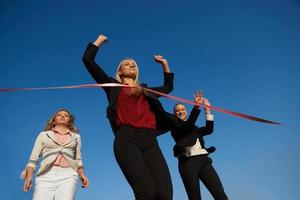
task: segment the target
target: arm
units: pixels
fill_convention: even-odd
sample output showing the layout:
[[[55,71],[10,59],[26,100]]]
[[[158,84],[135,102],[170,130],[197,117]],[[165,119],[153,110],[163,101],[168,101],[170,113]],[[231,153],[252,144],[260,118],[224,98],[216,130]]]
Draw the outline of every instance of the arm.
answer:
[[[30,156],[30,159],[26,167],[24,177],[24,181],[23,190],[24,192],[28,192],[30,189],[32,185],[32,178],[35,170],[37,166],[39,160],[39,156],[42,150],[43,146],[42,139],[43,135],[41,132],[37,138],[34,145],[32,152]]]
[[[154,87],[150,88],[150,89],[154,90],[168,94],[169,93],[173,90],[174,75],[175,74],[171,73],[167,60],[160,55],[155,55],[157,56],[154,56],[156,62],[160,63],[162,66],[164,74],[164,82],[163,86],[158,87]]]
[[[199,115],[201,111],[199,108],[194,107],[190,114],[188,118],[181,126],[177,127],[178,131],[183,133],[184,134],[189,134],[191,130],[192,131],[195,126],[195,124]]]
[[[198,128],[197,129],[197,133],[202,135],[203,136],[208,135],[212,133],[213,133],[214,127],[214,117],[211,113],[211,111],[209,107],[205,107],[211,105],[209,101],[205,98],[203,98],[203,102],[205,111],[206,119],[206,126]]]
[[[190,114],[188,119],[179,127],[177,127],[178,131],[185,133],[183,134],[188,134],[194,129],[196,121],[200,113],[200,110],[198,105],[195,105],[193,108],[193,109]],[[193,95],[195,103],[200,104],[203,102],[203,93],[200,91],[196,91]]]
[[[161,55],[155,55],[154,58],[156,62],[161,63],[161,64],[163,68],[164,73],[171,73],[167,60]]]
[[[107,83],[111,82],[111,79],[103,70],[95,61],[95,58],[99,48],[103,44],[107,41],[107,37],[103,35],[99,35],[97,39],[96,39],[94,43],[89,43],[86,49],[82,58],[83,63],[84,63],[86,68],[90,74],[94,79],[97,83],[101,84],[102,83]]]
[[[89,181],[87,177],[84,172],[83,164],[82,160],[81,145],[81,140],[80,135],[76,136],[78,137],[77,140],[76,153],[75,157],[78,164],[78,167],[77,172],[80,178],[81,183],[83,188],[87,188],[89,185]]]

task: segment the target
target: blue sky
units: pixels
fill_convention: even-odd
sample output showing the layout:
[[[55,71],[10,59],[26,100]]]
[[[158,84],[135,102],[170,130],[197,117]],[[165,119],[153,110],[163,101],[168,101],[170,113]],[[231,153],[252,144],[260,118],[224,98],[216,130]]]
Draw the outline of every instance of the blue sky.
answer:
[[[109,40],[98,54],[97,60],[109,74],[113,75],[118,64],[123,58],[131,57],[136,60],[140,68],[140,81],[154,86],[162,84],[162,70],[160,65],[154,62],[153,55],[162,54],[168,59],[171,69],[175,74],[175,79],[173,95],[190,99],[195,90],[202,89],[212,105],[237,111],[280,122],[281,126],[258,123],[214,112],[216,124],[214,133],[206,138],[207,145],[214,145],[218,150],[211,156],[230,199],[257,200],[271,200],[296,199],[299,195],[300,143],[298,115],[300,63],[300,2],[296,0],[260,0],[244,1],[240,0],[216,1],[193,0],[189,1],[170,0],[166,1],[115,1],[37,1],[1,0],[0,5],[0,87],[36,87],[59,86],[94,83],[82,64],[81,57],[88,42],[94,40],[100,32],[106,34]],[[72,89],[68,90],[34,91],[7,93],[0,93],[0,125],[2,161],[0,168],[2,174],[0,184],[1,190],[0,199],[31,199],[32,193],[22,193],[22,182],[18,177],[26,164],[36,137],[43,128],[49,117],[59,108],[68,108],[76,117],[76,123],[81,132],[86,173],[89,177],[91,184],[90,189],[77,189],[77,199],[133,199],[133,194],[115,161],[112,150],[113,135],[105,116],[106,98],[103,91],[99,89]],[[174,190],[174,200],[187,199],[177,168],[177,161],[172,155],[173,139],[167,134],[158,138],[171,172]],[[165,108],[171,112],[174,101],[161,98]],[[202,199],[213,199],[202,184]],[[205,122],[202,114],[197,123],[201,125]]]

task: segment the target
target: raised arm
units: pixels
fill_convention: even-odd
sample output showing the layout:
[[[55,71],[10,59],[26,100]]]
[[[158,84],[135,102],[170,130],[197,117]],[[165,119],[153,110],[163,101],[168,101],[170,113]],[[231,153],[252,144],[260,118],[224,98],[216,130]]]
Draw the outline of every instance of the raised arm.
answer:
[[[211,105],[209,101],[207,100],[209,99],[203,98],[203,102],[205,111],[206,119],[206,125],[197,129],[197,133],[202,135],[203,136],[208,135],[212,133],[213,133],[214,127],[214,117],[211,113],[211,112],[210,108],[209,108],[205,106],[209,106]]]
[[[192,110],[188,118],[184,124],[179,128],[186,131],[183,132],[188,132],[192,130],[195,126],[195,124],[199,115],[201,111],[199,108],[199,106],[195,105]],[[202,104],[203,100],[203,93],[200,91],[196,91],[193,95],[195,103],[200,104]]]
[[[153,87],[149,88],[163,93],[169,94],[173,89],[174,74],[172,73],[171,72],[167,61],[163,56],[159,55],[155,55],[154,58],[156,62],[161,64],[163,69],[164,75],[164,84],[161,86],[157,87]]]
[[[167,60],[161,55],[155,55],[154,58],[156,62],[161,64],[163,68],[163,72],[166,73],[171,73]]]
[[[106,36],[104,35],[99,35],[97,39],[93,42],[95,43],[89,43],[86,49],[82,58],[82,60],[86,68],[90,74],[98,84],[114,82],[113,79],[108,76],[99,65],[95,62],[95,58],[98,51],[101,45],[105,43],[108,40]]]

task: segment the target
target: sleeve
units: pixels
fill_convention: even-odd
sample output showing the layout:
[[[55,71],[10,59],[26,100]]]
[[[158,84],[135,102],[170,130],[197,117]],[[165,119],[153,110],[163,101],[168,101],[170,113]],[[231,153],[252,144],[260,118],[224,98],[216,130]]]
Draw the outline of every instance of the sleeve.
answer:
[[[206,120],[206,126],[205,126],[198,128],[197,128],[196,132],[197,134],[201,134],[203,136],[209,135],[209,134],[213,133],[214,129],[214,121],[210,120]]]
[[[175,73],[164,73],[164,84],[162,86],[156,87],[152,87],[148,88],[159,92],[160,92],[168,94],[169,93],[173,91],[174,74]]]
[[[77,135],[77,140],[76,153],[75,158],[78,165],[78,168],[83,167],[82,157],[81,146],[81,139],[80,135]]]
[[[195,125],[196,122],[199,115],[201,111],[200,109],[193,108],[189,116],[189,117],[184,123],[178,124],[175,125],[176,131],[177,132],[179,132],[183,134],[188,134],[194,129]]]
[[[26,167],[27,169],[27,167],[31,167],[35,170],[37,166],[39,161],[39,157],[43,148],[43,142],[44,132],[41,132],[37,138],[35,142],[34,146],[32,150],[32,154],[31,152],[30,158]]]
[[[95,46],[93,43],[89,43],[86,49],[82,58],[82,60],[86,68],[95,81],[99,84],[112,82],[112,78],[108,76],[100,66],[95,62],[95,58],[98,51],[99,47]]]

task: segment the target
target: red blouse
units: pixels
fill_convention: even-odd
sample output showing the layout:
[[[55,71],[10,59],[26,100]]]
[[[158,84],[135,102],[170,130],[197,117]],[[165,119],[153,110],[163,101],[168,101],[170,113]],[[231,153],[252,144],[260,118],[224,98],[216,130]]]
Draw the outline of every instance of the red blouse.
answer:
[[[118,100],[117,117],[117,121],[116,121],[118,125],[129,125],[136,128],[141,128],[156,129],[156,121],[154,113],[150,110],[150,107],[148,102],[143,94],[139,95],[140,96],[132,95],[127,94],[130,92],[131,88],[121,88],[120,95],[119,93]]]

